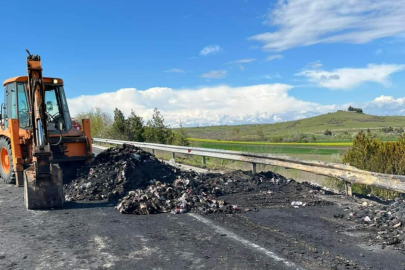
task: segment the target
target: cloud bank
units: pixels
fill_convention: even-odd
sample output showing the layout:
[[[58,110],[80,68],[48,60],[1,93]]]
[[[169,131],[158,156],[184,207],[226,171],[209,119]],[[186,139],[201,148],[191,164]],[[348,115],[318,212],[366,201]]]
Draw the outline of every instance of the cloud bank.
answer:
[[[94,95],[85,95],[74,98],[68,100],[72,116],[96,106],[107,112],[112,113],[115,108],[120,108],[127,117],[132,110],[145,119],[150,119],[153,113],[153,109],[157,107],[162,113],[167,123],[176,128],[181,120],[183,126],[198,126],[268,123],[300,119],[338,110],[345,109],[350,105],[363,108],[366,113],[385,115],[405,115],[405,98],[396,98],[389,96],[381,96],[369,102],[357,104],[335,104],[323,105],[316,103],[297,99],[289,94],[289,90],[294,87],[286,84],[265,84],[240,87],[219,86],[215,87],[204,87],[197,89],[185,89],[175,90],[171,88],[156,87],[145,90],[140,90],[133,88],[127,88],[116,91]]]
[[[288,91],[293,87],[285,84],[267,84],[242,87],[235,87],[223,86],[176,90],[169,88],[152,88],[145,90],[140,90],[133,88],[121,89],[115,92],[104,93],[96,95],[84,95],[68,100],[72,115],[96,106],[108,112],[112,112],[116,107],[120,109],[128,116],[132,109],[138,114],[147,119],[151,117],[154,106],[160,110],[168,123],[175,126],[181,121],[186,126],[232,124],[253,123],[265,123],[285,120],[287,113],[289,118],[300,118],[305,117],[309,111],[324,112],[323,107],[315,103],[299,100],[289,95]]]

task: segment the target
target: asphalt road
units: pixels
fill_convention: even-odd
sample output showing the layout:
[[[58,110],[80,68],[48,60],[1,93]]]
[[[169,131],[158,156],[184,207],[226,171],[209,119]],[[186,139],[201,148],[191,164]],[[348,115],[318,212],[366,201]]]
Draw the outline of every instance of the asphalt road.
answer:
[[[195,214],[186,214],[178,215],[164,214],[141,216],[119,214],[109,202],[90,203],[82,202],[67,202],[63,209],[42,211],[26,210],[23,204],[23,189],[0,183],[0,269],[195,269],[398,269],[405,269],[405,258],[404,254],[391,248],[382,249],[366,241],[368,232],[356,230],[355,224],[341,219],[335,219],[334,215],[342,213],[342,205],[351,203],[342,196],[330,197],[334,204],[301,208],[264,208],[259,211],[233,215],[220,214],[203,216]]]
[[[166,214],[143,216],[122,215],[107,203],[66,203],[64,209],[44,211],[29,211],[23,205],[23,189],[0,183],[0,234],[0,269],[169,269],[297,269],[292,263],[276,254],[270,249],[261,247],[216,223],[204,217],[185,214],[181,215]]]
[[[0,263],[0,269],[169,269],[299,269],[298,266],[269,249],[248,240],[218,223],[199,215],[190,214],[178,215],[166,214],[143,216],[122,215],[113,208],[114,205],[107,202],[95,203],[65,203],[64,208],[57,210],[38,211],[26,210],[23,204],[23,189],[1,183],[0,188]],[[97,155],[101,148],[93,148]]]

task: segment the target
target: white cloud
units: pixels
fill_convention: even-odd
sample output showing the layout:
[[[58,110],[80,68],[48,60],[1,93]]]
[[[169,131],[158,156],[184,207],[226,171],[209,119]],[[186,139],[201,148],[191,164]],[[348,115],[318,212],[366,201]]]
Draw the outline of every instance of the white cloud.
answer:
[[[214,79],[218,79],[223,78],[227,75],[227,71],[225,70],[214,70],[203,74],[200,76],[201,78]]]
[[[304,101],[292,97],[288,93],[292,86],[284,84],[266,84],[241,87],[231,87],[227,86],[207,87],[196,89],[186,89],[176,90],[169,88],[152,88],[145,90],[138,90],[134,88],[121,89],[115,92],[104,93],[96,95],[85,95],[70,99],[68,101],[72,115],[87,110],[96,104],[105,111],[112,112],[117,107],[122,110],[125,115],[129,115],[132,109],[146,120],[150,118],[153,112],[153,108],[157,107],[162,113],[168,123],[175,126],[181,121],[186,126],[252,123],[266,123],[284,120],[290,120],[300,115],[310,116],[325,112],[330,110],[316,103]]]
[[[171,69],[163,71],[166,73],[184,73],[185,71],[181,69],[175,68],[173,68]]]
[[[200,51],[200,55],[206,56],[208,55],[217,53],[222,50],[220,46],[218,45],[210,45],[205,47]]]
[[[241,64],[254,62],[257,59],[251,58],[246,58],[248,59],[243,59],[232,61],[225,64]]]
[[[271,51],[282,51],[293,47],[306,46],[321,43],[365,43],[377,39],[402,35],[405,33],[405,0],[288,0],[279,0],[274,9],[270,11],[264,23],[272,27],[277,27],[277,31],[262,33],[251,37],[248,39],[259,41],[264,43],[263,49]]]
[[[370,113],[378,115],[405,115],[405,97],[395,99],[394,97],[390,96],[386,96],[382,95],[382,96],[376,98],[372,101],[362,104],[363,111],[367,112],[365,113]]]
[[[405,65],[387,64],[375,65],[377,64],[370,64],[365,68],[343,68],[330,71],[326,71],[318,69],[307,69],[296,74],[298,76],[303,76],[307,78],[309,82],[316,84],[319,86],[334,89],[351,89],[365,82],[372,82],[379,83],[385,86],[389,86],[389,76],[393,73],[401,71],[405,69]]]
[[[275,54],[277,55],[271,55],[266,58],[266,61],[270,61],[274,60],[279,59],[279,60],[284,58],[283,55],[279,54]]]

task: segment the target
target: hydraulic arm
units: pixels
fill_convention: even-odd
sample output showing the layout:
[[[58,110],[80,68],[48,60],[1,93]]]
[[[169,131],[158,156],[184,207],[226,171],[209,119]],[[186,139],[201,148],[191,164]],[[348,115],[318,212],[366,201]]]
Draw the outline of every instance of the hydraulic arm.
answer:
[[[51,208],[62,207],[64,199],[63,196],[63,184],[61,169],[51,163],[52,155],[47,124],[47,119],[45,99],[45,90],[42,78],[42,69],[40,56],[36,55],[31,55],[27,49],[28,54],[27,61],[27,71],[28,75],[27,90],[27,99],[31,114],[30,117],[30,124],[32,128],[32,165],[24,170],[24,185],[25,191],[24,193],[25,203],[28,209]]]

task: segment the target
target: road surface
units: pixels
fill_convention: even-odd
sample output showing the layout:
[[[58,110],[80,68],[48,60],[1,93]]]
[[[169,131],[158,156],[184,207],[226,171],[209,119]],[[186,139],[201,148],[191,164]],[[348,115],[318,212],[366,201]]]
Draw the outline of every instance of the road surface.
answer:
[[[116,211],[113,204],[106,202],[67,202],[64,208],[57,210],[35,211],[26,210],[23,204],[23,189],[0,183],[0,269],[195,269],[386,269],[405,269],[405,258],[404,254],[391,248],[382,249],[374,245],[367,245],[364,237],[368,234],[354,229],[355,224],[333,217],[343,211],[338,203],[350,203],[340,196],[333,197],[335,204],[328,206],[315,206],[303,208],[274,208],[234,215],[219,214],[215,215],[181,214],[182,215],[162,214],[142,216],[130,215],[123,215]]]

